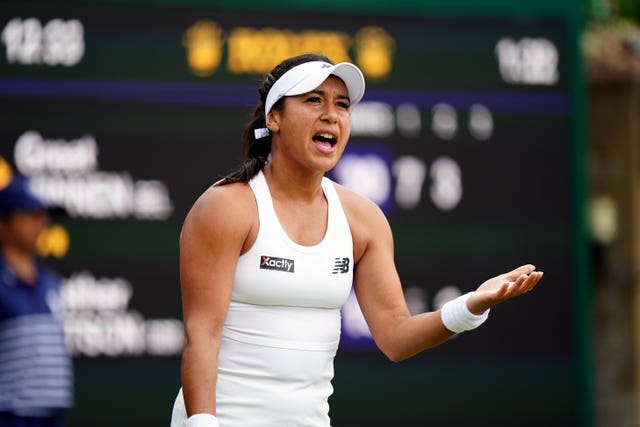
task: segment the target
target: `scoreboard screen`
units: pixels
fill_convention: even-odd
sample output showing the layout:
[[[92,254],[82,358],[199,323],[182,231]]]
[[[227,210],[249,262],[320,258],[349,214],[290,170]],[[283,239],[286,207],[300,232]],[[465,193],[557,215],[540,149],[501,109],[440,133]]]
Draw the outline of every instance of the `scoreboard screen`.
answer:
[[[178,262],[178,236],[187,211],[202,192],[241,161],[242,132],[258,101],[257,87],[262,77],[284,58],[304,52],[322,52],[335,62],[350,61],[361,67],[368,85],[362,102],[353,110],[351,140],[340,162],[327,176],[376,202],[386,214],[393,230],[397,266],[411,313],[437,309],[449,299],[472,290],[487,279],[528,262],[546,273],[535,292],[495,308],[484,326],[401,363],[391,363],[376,349],[353,294],[342,310],[342,340],[336,360],[335,392],[330,401],[333,426],[370,426],[585,426],[589,413],[585,302],[586,288],[582,204],[584,182],[580,60],[577,51],[579,19],[569,6],[541,12],[525,1],[521,9],[494,13],[413,6],[410,1],[397,8],[327,8],[313,11],[266,2],[259,11],[240,2],[223,6],[194,2],[85,2],[7,1],[0,11],[0,174],[20,173],[30,177],[36,194],[66,207],[68,216],[55,218],[40,243],[41,256],[62,275],[65,332],[76,370],[75,408],[69,413],[69,425],[119,426],[125,412],[134,426],[167,425],[179,383],[179,365],[183,339]]]

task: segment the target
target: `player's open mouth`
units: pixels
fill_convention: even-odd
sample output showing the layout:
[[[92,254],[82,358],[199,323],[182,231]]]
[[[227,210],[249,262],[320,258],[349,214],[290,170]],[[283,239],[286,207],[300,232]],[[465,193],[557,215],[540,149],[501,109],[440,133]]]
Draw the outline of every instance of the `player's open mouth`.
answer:
[[[329,133],[324,132],[316,134],[313,138],[314,142],[321,145],[325,146],[330,145],[328,146],[333,147],[337,142],[337,140],[335,136]]]

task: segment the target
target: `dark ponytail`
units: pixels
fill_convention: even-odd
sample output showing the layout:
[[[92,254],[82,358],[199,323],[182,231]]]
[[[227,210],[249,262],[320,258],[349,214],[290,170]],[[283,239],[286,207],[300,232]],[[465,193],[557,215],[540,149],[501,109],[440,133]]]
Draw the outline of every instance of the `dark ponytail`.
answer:
[[[233,171],[220,180],[216,185],[223,185],[240,182],[245,183],[249,182],[258,172],[264,168],[271,150],[272,137],[270,133],[266,136],[258,139],[255,138],[254,130],[267,127],[264,113],[266,98],[273,84],[285,73],[292,68],[303,63],[314,61],[322,61],[332,63],[326,56],[316,54],[308,53],[287,59],[279,64],[266,76],[258,90],[260,99],[260,103],[255,109],[252,118],[245,128],[243,135],[243,161],[238,168]],[[272,108],[277,110],[282,109],[283,97],[274,104]]]

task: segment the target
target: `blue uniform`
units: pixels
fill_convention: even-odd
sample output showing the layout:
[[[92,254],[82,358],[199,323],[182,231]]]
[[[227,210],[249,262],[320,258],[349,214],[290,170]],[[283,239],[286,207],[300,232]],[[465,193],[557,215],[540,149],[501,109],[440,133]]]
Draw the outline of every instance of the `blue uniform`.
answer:
[[[65,345],[61,320],[58,316],[60,303],[59,278],[55,273],[39,264],[35,283],[28,284],[21,280],[7,263],[0,256],[0,425],[32,425],[28,422],[40,420],[38,425],[61,425],[62,409],[72,406],[72,386],[73,382],[72,363]]]

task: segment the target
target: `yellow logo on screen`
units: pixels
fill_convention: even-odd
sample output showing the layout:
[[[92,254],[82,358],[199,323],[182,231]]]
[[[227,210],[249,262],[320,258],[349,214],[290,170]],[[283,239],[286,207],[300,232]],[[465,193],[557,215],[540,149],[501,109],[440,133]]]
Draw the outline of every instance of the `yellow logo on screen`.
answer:
[[[13,175],[12,169],[8,162],[4,158],[0,156],[0,190],[6,187],[12,181]]]
[[[42,232],[39,236],[37,242],[37,252],[42,257],[52,256],[56,258],[63,258],[67,253],[70,246],[70,238],[68,232],[62,225],[54,224]]]
[[[355,37],[356,64],[362,69],[363,74],[375,79],[380,79],[384,78],[391,72],[392,66],[393,54],[395,50],[395,40],[382,28],[374,26],[371,26],[360,29]]]
[[[218,67],[221,61],[224,41],[222,28],[215,22],[208,20],[201,20],[190,26],[185,33],[183,39],[183,44],[185,47],[189,66],[193,73],[200,77],[204,77],[212,75]]]
[[[310,52],[323,54],[335,62],[355,62],[362,70],[365,76],[378,80],[386,78],[392,72],[395,47],[395,39],[382,27],[370,26],[361,29],[353,36],[341,31],[306,30],[296,31],[290,29],[237,27],[230,30],[227,37],[223,37],[224,31],[220,25],[210,20],[202,20],[196,22],[187,29],[183,37],[189,67],[196,76],[203,77],[211,76],[219,67],[222,60],[225,42],[227,50],[226,69],[233,74],[267,74],[276,64],[289,57]]]

